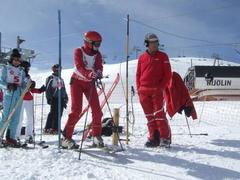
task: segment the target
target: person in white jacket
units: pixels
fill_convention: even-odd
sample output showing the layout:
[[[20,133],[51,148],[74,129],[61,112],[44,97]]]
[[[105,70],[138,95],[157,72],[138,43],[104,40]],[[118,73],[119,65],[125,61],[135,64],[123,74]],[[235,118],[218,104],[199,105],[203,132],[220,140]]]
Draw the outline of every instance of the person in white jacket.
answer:
[[[44,92],[45,91],[45,87],[44,84],[41,88],[37,89],[35,87],[35,81],[33,81],[32,80],[29,74],[30,64],[28,61],[23,61],[21,64],[21,65],[24,69],[26,75],[27,81],[32,81],[32,86],[31,86],[30,90],[26,93],[23,99],[22,107],[21,109],[20,118],[16,134],[16,139],[20,140],[21,132],[23,121],[27,122],[26,123],[25,133],[25,143],[33,143],[34,123],[34,106],[33,97],[32,93],[37,93],[39,94]]]

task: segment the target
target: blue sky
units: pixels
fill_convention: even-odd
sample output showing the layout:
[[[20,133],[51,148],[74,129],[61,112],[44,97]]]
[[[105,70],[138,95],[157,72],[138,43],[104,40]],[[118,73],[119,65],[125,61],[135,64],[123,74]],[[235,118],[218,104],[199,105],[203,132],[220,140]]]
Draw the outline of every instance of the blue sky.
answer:
[[[101,53],[107,56],[106,63],[116,63],[125,60],[126,15],[130,14],[130,51],[134,46],[138,46],[141,50],[145,49],[143,42],[144,35],[149,32],[155,33],[159,36],[161,44],[164,44],[165,50],[171,58],[181,55],[203,57],[211,57],[212,53],[217,53],[224,59],[240,62],[240,56],[234,49],[240,50],[240,30],[240,18],[239,14],[240,6],[240,1],[236,0],[134,0],[40,0],[7,0],[0,0],[0,30],[2,33],[2,46],[13,47],[16,45],[16,36],[19,35],[27,41],[22,44],[22,48],[33,48],[39,54],[35,60],[33,66],[47,68],[58,61],[58,29],[57,10],[61,8],[62,16],[62,59],[64,68],[68,68],[73,66],[73,51],[75,47],[81,46],[83,33],[89,30],[95,30],[100,32],[103,37],[103,42],[101,48]],[[132,50],[131,59],[135,59],[136,54]]]

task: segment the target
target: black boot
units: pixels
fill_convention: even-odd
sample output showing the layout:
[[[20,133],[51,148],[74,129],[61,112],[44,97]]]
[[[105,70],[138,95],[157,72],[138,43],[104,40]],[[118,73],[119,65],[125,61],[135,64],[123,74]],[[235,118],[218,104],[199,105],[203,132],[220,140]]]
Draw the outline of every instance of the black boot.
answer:
[[[159,144],[159,142],[154,139],[154,140],[147,139],[149,140],[145,143],[145,147],[150,147],[148,148],[157,147]]]
[[[160,134],[158,130],[156,129],[154,132],[154,139],[158,144],[159,146],[160,142]]]
[[[79,147],[78,143],[77,145],[76,143],[73,139],[69,139],[64,137],[61,139],[61,145],[63,149],[78,149]]]
[[[93,146],[101,148],[104,147],[104,143],[102,137],[100,136],[95,136],[97,137],[93,137]]]
[[[8,146],[15,148],[20,148],[21,146],[20,142],[19,142],[16,140],[11,138],[7,138],[5,142],[5,145]]]

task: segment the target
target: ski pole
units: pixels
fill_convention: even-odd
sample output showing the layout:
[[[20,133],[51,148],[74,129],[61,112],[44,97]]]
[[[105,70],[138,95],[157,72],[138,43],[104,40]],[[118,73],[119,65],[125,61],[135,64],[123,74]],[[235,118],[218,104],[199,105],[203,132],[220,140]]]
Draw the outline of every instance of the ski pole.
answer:
[[[208,136],[208,133],[194,133],[190,135],[194,136]],[[171,135],[186,135],[186,134],[182,133],[176,133],[174,134]],[[189,135],[188,133],[187,136],[188,135]]]
[[[187,116],[185,115],[186,122],[187,124],[190,137],[192,138],[192,136],[189,124]]]
[[[81,160],[82,149],[84,136],[84,132],[82,135],[82,137],[81,142],[79,150],[79,158],[77,159]],[[88,99],[88,106],[90,106],[90,103],[92,95],[92,91],[95,84],[94,83],[94,79],[92,82],[92,86],[90,90],[90,93]],[[84,131],[85,133],[87,121],[89,109],[88,107],[86,114],[85,120],[84,122],[84,126],[83,133]]]
[[[35,116],[34,112],[35,114],[34,109],[34,99],[33,97],[32,103],[32,107],[33,115],[32,113],[33,117],[33,137],[34,149],[36,144],[35,137]]]
[[[106,101],[107,106],[111,117],[113,119],[113,117],[109,104],[105,91],[106,90],[103,90],[103,94]],[[113,121],[113,125],[115,129],[117,129],[116,133],[118,138],[119,143],[122,150],[123,152],[124,150],[122,144],[120,140],[120,135],[119,137],[118,129],[114,121]],[[103,88],[103,85],[101,79],[99,79],[99,82],[102,88]]]
[[[42,141],[43,127],[43,110],[44,96],[44,91],[42,94],[42,100],[41,98],[42,102],[41,106],[42,104],[41,111],[41,129],[40,132],[41,130],[40,135],[40,143],[44,142]]]
[[[60,69],[59,68],[58,75],[58,83],[61,84],[61,80],[62,64],[62,34],[61,36],[62,32],[62,28],[61,15],[61,10],[58,10],[58,17],[59,33],[59,58],[58,56],[59,63],[58,61],[59,65]],[[60,154],[61,140],[61,117],[62,115],[60,111],[62,106],[61,97],[61,89],[62,88],[58,87],[58,151]]]
[[[135,95],[135,93],[134,86],[131,86],[131,99],[132,113],[133,120],[132,123],[132,135],[133,133],[135,122],[135,117],[133,103],[133,98]]]

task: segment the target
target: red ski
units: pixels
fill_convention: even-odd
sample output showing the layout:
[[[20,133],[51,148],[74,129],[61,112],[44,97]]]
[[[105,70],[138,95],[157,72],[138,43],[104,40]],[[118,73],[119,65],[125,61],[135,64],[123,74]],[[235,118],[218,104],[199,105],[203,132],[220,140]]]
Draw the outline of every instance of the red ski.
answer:
[[[106,99],[105,97],[104,99],[101,104],[100,106],[102,110],[105,105],[108,99],[109,99],[117,85],[120,79],[120,75],[118,73],[117,76],[111,87],[108,91],[106,95]],[[91,122],[87,127],[83,133],[83,141],[85,141],[89,134],[91,129]]]

